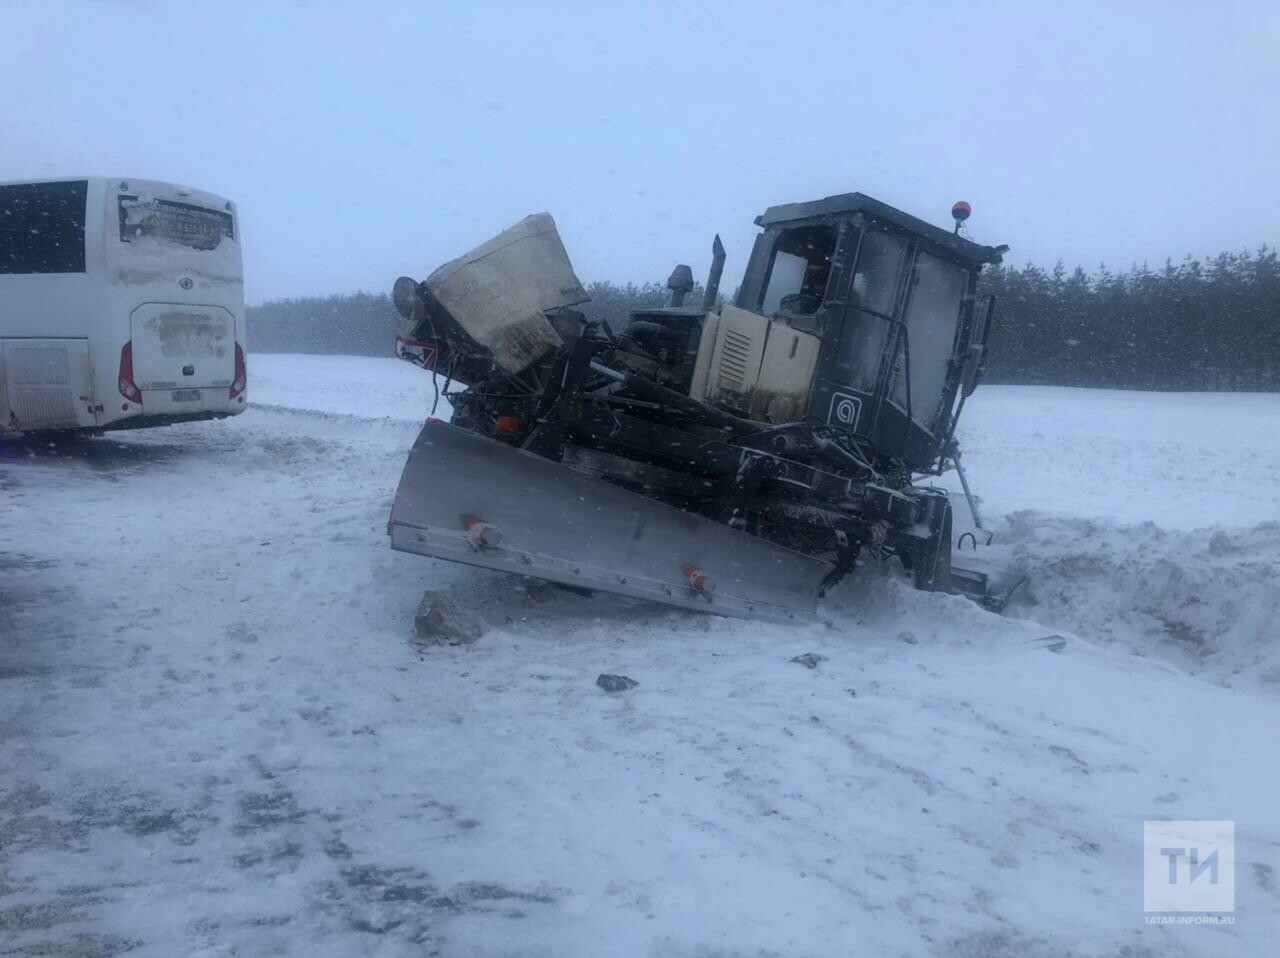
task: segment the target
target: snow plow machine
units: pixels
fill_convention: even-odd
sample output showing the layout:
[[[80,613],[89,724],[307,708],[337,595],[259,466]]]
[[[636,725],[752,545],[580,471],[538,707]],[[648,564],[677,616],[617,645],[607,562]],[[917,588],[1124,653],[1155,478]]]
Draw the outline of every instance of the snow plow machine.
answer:
[[[444,379],[453,419],[429,418],[408,455],[387,526],[396,550],[542,579],[585,593],[600,591],[730,616],[787,622],[813,619],[819,597],[853,569],[859,556],[900,560],[917,588],[963,593],[997,609],[984,574],[954,566],[952,508],[946,491],[923,483],[960,463],[954,433],[961,410],[981,378],[993,303],[975,292],[980,268],[1000,262],[1008,247],[979,245],[959,235],[969,206],[955,204],[955,231],[939,228],[859,193],[770,208],[754,221],[761,229],[732,304],[718,296],[725,252],[718,235],[700,303],[685,305],[695,287],[689,266],[677,266],[669,281],[670,305],[636,311],[619,329],[577,309],[588,300],[549,214],[536,214],[420,281],[398,278],[392,296],[408,330],[396,339],[396,354]]]

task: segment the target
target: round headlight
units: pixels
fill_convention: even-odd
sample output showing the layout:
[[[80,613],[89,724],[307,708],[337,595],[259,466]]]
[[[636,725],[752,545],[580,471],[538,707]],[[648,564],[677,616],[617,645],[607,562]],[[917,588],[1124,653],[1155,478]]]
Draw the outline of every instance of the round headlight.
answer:
[[[392,298],[396,309],[405,320],[411,324],[415,324],[425,318],[425,305],[417,292],[417,282],[408,276],[401,276],[395,282],[392,293]]]

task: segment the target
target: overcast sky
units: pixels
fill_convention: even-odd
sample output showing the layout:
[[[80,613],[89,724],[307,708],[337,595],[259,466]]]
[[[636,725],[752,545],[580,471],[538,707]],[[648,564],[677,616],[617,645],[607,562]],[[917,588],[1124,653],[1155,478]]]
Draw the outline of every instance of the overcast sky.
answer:
[[[241,209],[247,299],[388,288],[401,272],[419,276],[533,211],[552,211],[582,279],[664,280],[677,260],[705,274],[712,233],[720,231],[729,250],[726,285],[737,283],[755,230],[750,220],[768,205],[860,190],[944,226],[957,198],[973,203],[972,239],[1012,245],[1014,262],[1127,265],[1280,242],[1280,2],[1019,3],[789,2],[486,3],[134,2],[0,0],[0,180],[97,173],[178,181],[234,198]]]

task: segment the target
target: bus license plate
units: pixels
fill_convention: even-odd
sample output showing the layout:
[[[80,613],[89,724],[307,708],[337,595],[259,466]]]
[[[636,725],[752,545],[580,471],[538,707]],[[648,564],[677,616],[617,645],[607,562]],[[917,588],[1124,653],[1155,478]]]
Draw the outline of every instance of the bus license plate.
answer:
[[[198,389],[182,389],[172,391],[172,400],[175,402],[198,402],[201,398],[201,391]]]

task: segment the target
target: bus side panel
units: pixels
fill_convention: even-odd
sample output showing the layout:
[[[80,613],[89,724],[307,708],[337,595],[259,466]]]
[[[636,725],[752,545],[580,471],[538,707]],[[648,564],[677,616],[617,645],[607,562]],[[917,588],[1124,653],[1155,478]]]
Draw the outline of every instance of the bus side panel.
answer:
[[[103,183],[97,178],[87,178],[85,191],[83,272],[36,271],[0,273],[0,429],[22,428],[28,430],[93,427],[99,424],[96,413],[95,385],[104,381],[94,364],[98,361],[98,326],[107,320],[104,290],[104,266],[101,240]],[[113,369],[104,384],[114,384]]]
[[[108,253],[109,234],[118,228],[114,205],[118,180],[99,178],[91,181],[86,220],[88,274],[92,282],[93,298],[91,309],[87,312],[95,393],[95,410],[98,427],[104,427],[124,419],[142,416],[141,404],[127,402],[118,387],[122,351],[129,338],[129,314],[117,300]]]

